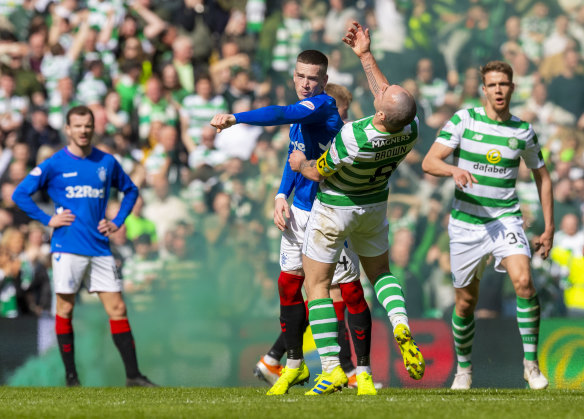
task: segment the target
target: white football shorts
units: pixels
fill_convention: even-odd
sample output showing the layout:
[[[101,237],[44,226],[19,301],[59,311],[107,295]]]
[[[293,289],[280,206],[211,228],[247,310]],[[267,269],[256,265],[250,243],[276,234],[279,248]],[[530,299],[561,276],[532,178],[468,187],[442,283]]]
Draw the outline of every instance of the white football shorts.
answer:
[[[298,208],[293,205],[290,208],[290,218],[286,224],[288,228],[282,233],[280,252],[280,267],[283,272],[298,270],[302,270],[302,248],[307,224],[310,216],[310,212]],[[338,263],[334,275],[332,285],[343,283],[347,283],[359,280],[360,276],[359,263],[358,255],[350,249],[350,243],[344,241],[342,249],[337,259]]]
[[[499,272],[506,272],[505,268],[501,265],[501,261],[508,256],[519,254],[531,257],[529,244],[522,226],[524,221],[519,217],[506,217],[486,225],[484,230],[472,230],[450,223],[448,229],[450,240],[450,258],[453,282],[455,288],[462,288],[468,286],[474,277],[481,278],[490,255],[494,256],[495,260],[494,269]]]
[[[303,248],[303,253],[312,259],[320,262],[329,263],[338,261],[345,241],[349,240],[352,248],[358,255],[368,257],[376,257],[389,250],[388,236],[389,226],[386,216],[387,206],[386,202],[359,208],[342,208],[325,206],[317,199],[314,203],[306,229],[306,233]]]
[[[52,253],[52,267],[55,292],[59,294],[74,294],[78,292],[83,280],[89,292],[122,292],[122,280],[117,270],[113,256],[86,256],[68,253]]]

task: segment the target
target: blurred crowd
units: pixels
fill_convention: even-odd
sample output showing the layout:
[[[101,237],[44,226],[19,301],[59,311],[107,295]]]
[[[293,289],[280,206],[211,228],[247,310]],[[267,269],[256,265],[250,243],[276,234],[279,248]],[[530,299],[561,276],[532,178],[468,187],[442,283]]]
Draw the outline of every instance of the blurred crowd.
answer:
[[[373,113],[373,99],[357,58],[341,41],[348,25],[356,18],[370,30],[373,52],[390,82],[401,84],[417,97],[422,139],[392,177],[389,209],[391,270],[404,282],[410,317],[441,317],[450,314],[454,296],[451,284],[446,227],[454,186],[451,180],[424,175],[419,164],[439,130],[458,108],[482,106],[480,66],[493,59],[502,59],[512,64],[516,86],[511,112],[534,125],[554,182],[556,238],[550,261],[533,258],[534,276],[545,316],[584,315],[584,70],[581,59],[584,42],[584,0],[411,0],[60,0],[0,0],[0,316],[49,315],[52,309],[49,230],[20,211],[10,199],[14,188],[34,166],[67,144],[63,132],[65,114],[73,105],[89,105],[95,114],[96,147],[115,155],[141,191],[141,197],[124,225],[110,240],[122,276],[127,297],[137,310],[159,309],[153,302],[161,292],[188,304],[192,294],[202,304],[211,302],[226,316],[277,316],[278,309],[277,283],[280,233],[272,222],[273,203],[288,150],[288,127],[254,127],[241,124],[218,133],[208,124],[214,113],[241,112],[268,105],[287,105],[297,100],[290,78],[297,53],[304,49],[319,49],[329,57],[329,81],[347,87],[354,96],[348,115],[353,120]],[[491,269],[482,281],[478,317],[514,316],[514,295],[509,279]],[[531,238],[544,230],[537,193],[529,171],[524,166],[517,183],[526,229]],[[34,200],[49,213],[53,210],[47,196],[40,194]],[[113,218],[120,204],[115,195],[107,212]]]

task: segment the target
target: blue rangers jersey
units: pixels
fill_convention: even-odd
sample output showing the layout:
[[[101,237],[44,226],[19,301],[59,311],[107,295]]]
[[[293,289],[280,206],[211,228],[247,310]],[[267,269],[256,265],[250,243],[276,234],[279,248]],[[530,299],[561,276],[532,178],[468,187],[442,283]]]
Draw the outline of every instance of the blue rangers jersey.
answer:
[[[72,253],[87,256],[102,256],[111,255],[108,238],[99,232],[97,228],[100,221],[105,218],[105,212],[110,191],[112,186],[125,194],[119,211],[113,222],[120,227],[131,211],[138,196],[138,189],[130,179],[113,156],[93,148],[91,154],[85,158],[77,157],[64,148],[32,170],[14,191],[13,201],[32,218],[48,226],[51,216],[42,211],[30,197],[40,189],[46,189],[55,206],[57,213],[69,209],[76,217],[71,226],[64,226],[54,229],[51,241],[51,252]]]
[[[286,106],[269,106],[251,111],[234,114],[238,123],[246,123],[252,125],[268,126],[286,124],[291,124],[289,136],[290,136],[289,154],[296,149],[304,152],[308,160],[317,159],[327,149],[335,135],[343,125],[337,109],[335,100],[325,93],[313,97],[303,99],[292,105]],[[318,188],[318,183],[307,179],[299,173],[292,172],[287,158],[278,194],[283,193],[288,197],[295,188],[293,205],[302,210],[310,211]]]

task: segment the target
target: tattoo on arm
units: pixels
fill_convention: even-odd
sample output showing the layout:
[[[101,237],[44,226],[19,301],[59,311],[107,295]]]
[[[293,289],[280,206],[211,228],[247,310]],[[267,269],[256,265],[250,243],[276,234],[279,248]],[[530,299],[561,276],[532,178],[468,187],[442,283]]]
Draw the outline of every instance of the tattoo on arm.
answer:
[[[316,160],[306,160],[301,163],[300,168],[301,171],[306,168],[311,167],[316,167]]]
[[[375,78],[374,73],[373,75],[372,65],[368,63],[363,66],[368,81],[370,85],[372,91],[374,95],[378,94],[380,89]]]

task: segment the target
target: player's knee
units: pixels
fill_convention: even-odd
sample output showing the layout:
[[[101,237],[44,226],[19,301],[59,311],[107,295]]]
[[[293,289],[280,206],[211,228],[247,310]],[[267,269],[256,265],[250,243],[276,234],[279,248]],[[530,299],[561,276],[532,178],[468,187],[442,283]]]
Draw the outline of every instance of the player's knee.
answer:
[[[524,298],[531,298],[536,293],[530,274],[524,274],[515,279],[514,283],[517,296]]]
[[[107,314],[108,314],[110,318],[116,318],[125,317],[127,313],[127,311],[126,306],[124,301],[120,299],[120,300],[110,305],[106,308]]]
[[[278,281],[278,287],[281,305],[293,305],[303,303],[303,298],[301,290],[304,280],[304,276],[293,275],[285,272],[281,272]]]
[[[367,304],[364,297],[364,292],[362,287],[359,281],[354,281],[354,282],[339,284],[343,300],[346,304],[349,313],[353,314],[357,314],[362,312],[367,309]]]

